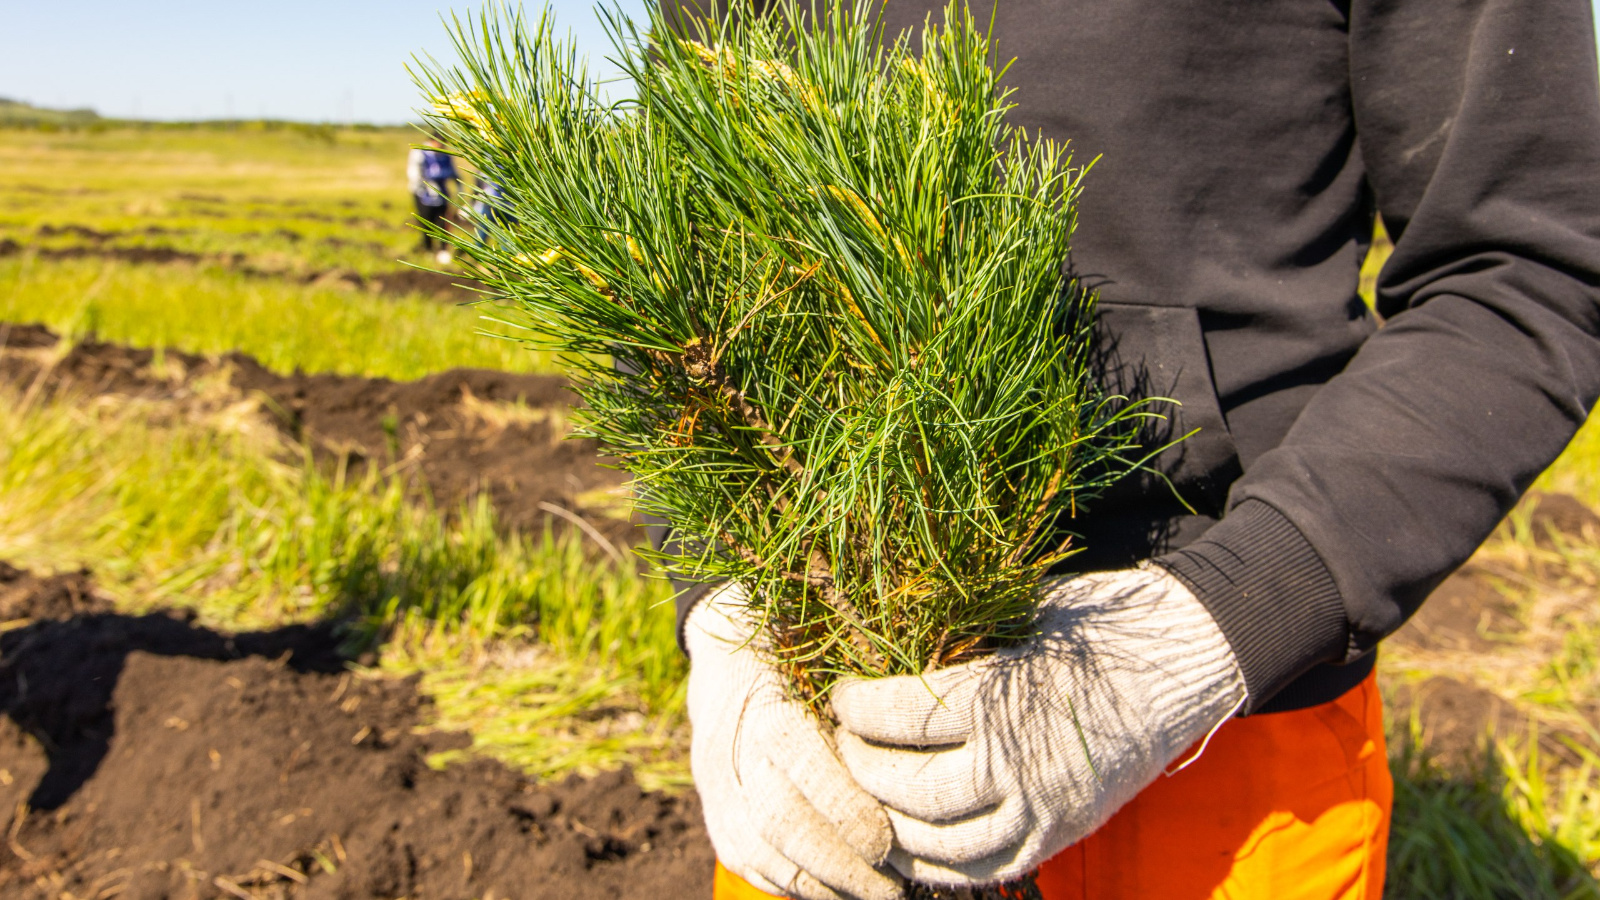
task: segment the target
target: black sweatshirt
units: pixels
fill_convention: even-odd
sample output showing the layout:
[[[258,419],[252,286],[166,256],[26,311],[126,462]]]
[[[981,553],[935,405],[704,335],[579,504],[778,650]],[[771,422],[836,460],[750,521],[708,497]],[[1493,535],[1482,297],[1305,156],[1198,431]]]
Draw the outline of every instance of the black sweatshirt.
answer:
[[[1399,627],[1448,573],[1463,563],[1579,428],[1600,393],[1600,84],[1590,6],[1585,0],[1003,0],[995,12],[995,45],[1018,103],[1011,120],[1072,143],[1077,161],[1099,158],[1087,179],[1070,267],[1100,293],[1101,346],[1112,388],[1180,399],[1172,432],[1201,431],[1159,461],[1197,516],[1153,478],[1125,482],[1070,525],[1088,548],[1071,562],[1076,571],[1123,566],[1151,556],[1190,586],[1213,614],[1239,657],[1253,713],[1298,708],[1333,699],[1371,671],[1376,642]],[[1396,249],[1379,277],[1376,318],[1357,297],[1357,278],[1376,213],[1381,213]],[[888,0],[890,27],[910,27],[943,10],[943,0]]]

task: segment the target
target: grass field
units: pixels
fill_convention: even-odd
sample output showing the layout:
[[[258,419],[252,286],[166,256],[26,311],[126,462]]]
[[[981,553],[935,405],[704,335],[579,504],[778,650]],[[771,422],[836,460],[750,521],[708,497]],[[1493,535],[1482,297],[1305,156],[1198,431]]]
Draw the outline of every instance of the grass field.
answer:
[[[245,261],[269,271],[297,274],[341,265],[360,271],[391,267],[415,245],[416,236],[407,225],[410,202],[404,179],[405,154],[415,135],[407,129],[368,130],[244,127],[214,127],[68,131],[0,130],[0,189],[9,199],[0,216],[0,237],[56,248],[80,240],[82,233],[38,236],[38,228],[73,226],[115,236],[119,246],[161,246],[210,255],[243,254]]]
[[[15,392],[0,393],[0,559],[45,570],[88,566],[129,611],[175,603],[196,608],[208,624],[235,630],[349,615],[364,624],[350,639],[380,645],[371,674],[419,672],[435,698],[439,727],[473,729],[480,749],[540,774],[634,765],[648,784],[683,783],[680,658],[662,583],[596,560],[574,536],[504,534],[486,502],[462,511],[418,507],[395,478],[342,482],[298,461],[300,452],[203,387],[177,417],[167,404],[32,401]],[[326,270],[371,274],[400,269],[414,245],[403,167],[409,131],[127,129],[95,132],[0,131],[0,190],[20,199],[0,215],[0,238],[20,248],[0,260],[0,323],[43,323],[62,335],[201,353],[243,351],[273,369],[410,379],[460,366],[517,371],[549,370],[547,357],[478,332],[495,329],[478,310],[420,294],[375,293],[331,279],[305,281],[305,274]],[[197,256],[162,265],[131,261],[103,251],[166,248]]]
[[[92,334],[106,341],[215,354],[239,349],[279,372],[301,369],[407,380],[460,365],[515,371],[551,371],[551,360],[514,342],[487,338],[481,332],[504,333],[507,329],[485,319],[478,308],[457,306],[421,295],[382,296],[346,287],[252,276],[224,266],[187,264],[157,266],[94,258],[47,261],[28,253],[0,260],[0,322],[39,322],[66,336],[79,337]]]
[[[373,673],[422,674],[424,686],[438,696],[439,727],[473,729],[483,750],[541,775],[633,764],[647,784],[682,783],[681,741],[666,739],[680,730],[682,658],[676,646],[665,586],[589,553],[579,534],[505,534],[486,499],[446,512],[412,500],[402,481],[373,471],[358,480],[326,475],[259,419],[253,402],[209,389],[202,380],[186,403],[27,398],[18,388],[0,389],[0,560],[44,571],[89,567],[120,609],[134,613],[176,605],[195,610],[202,624],[237,632],[333,617],[348,620],[351,652],[374,646]]]
[[[0,389],[0,560],[48,570],[88,565],[125,610],[183,604],[217,627],[250,628],[343,615],[352,647],[370,647],[364,675],[417,674],[436,701],[436,726],[474,732],[473,750],[542,774],[634,764],[655,784],[685,784],[682,676],[663,585],[598,556],[577,532],[517,534],[498,527],[487,503],[436,510],[379,470],[345,478],[314,465],[225,390],[197,382],[182,403],[31,396],[24,385]],[[0,242],[0,323],[43,322],[61,334],[200,353],[247,352],[270,367],[408,379],[458,366],[541,372],[551,360],[481,334],[480,312],[423,295],[366,290],[327,273],[374,276],[397,270],[416,240],[408,228],[402,164],[410,135],[402,131],[196,128],[62,132],[0,131]],[[1382,663],[1386,685],[1400,689],[1441,675],[1494,693],[1519,710],[1516,725],[1488,736],[1473,766],[1435,759],[1423,723],[1398,705],[1392,712],[1391,758],[1398,784],[1389,892],[1394,898],[1600,898],[1600,764],[1583,739],[1600,705],[1600,544],[1540,534],[1524,511],[1514,516],[1473,561],[1520,630],[1476,655],[1395,649]],[[1593,420],[1537,486],[1600,507],[1600,420]],[[172,249],[176,262],[135,262],[126,250]]]

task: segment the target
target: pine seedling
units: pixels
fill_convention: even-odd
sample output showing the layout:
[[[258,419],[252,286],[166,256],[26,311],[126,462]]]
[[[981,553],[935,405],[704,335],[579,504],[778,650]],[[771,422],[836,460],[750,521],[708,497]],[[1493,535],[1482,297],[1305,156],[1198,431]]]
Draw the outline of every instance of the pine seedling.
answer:
[[[584,404],[579,434],[595,438],[633,473],[639,506],[666,519],[693,552],[656,559],[681,580],[742,583],[798,695],[818,706],[837,677],[914,674],[964,661],[1032,634],[1038,579],[1076,549],[1058,527],[1118,476],[1135,467],[1137,421],[1151,413],[1100,391],[1088,358],[1094,297],[1063,273],[1084,173],[1062,145],[1007,124],[1010,102],[987,33],[960,4],[916,32],[886,34],[871,0],[777,1],[760,13],[744,0],[714,19],[653,12],[645,30],[615,13],[604,18],[635,98],[611,104],[572,44],[556,37],[549,17],[494,10],[454,24],[459,66],[422,65],[417,79],[433,105],[428,121],[466,161],[504,186],[499,217],[482,221],[486,242],[454,237],[471,273],[490,288],[500,316],[536,346],[561,352]]]

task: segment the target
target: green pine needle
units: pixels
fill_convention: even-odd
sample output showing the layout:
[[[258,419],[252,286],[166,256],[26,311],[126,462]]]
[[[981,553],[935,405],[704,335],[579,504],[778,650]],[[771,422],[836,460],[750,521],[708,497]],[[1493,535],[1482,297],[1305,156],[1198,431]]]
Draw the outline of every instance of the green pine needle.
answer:
[[[571,43],[556,39],[548,18],[494,10],[454,26],[462,67],[423,66],[417,79],[435,107],[429,123],[476,168],[498,179],[508,196],[484,246],[457,239],[474,272],[499,294],[505,320],[524,329],[529,343],[562,352],[586,405],[582,426],[635,472],[641,506],[666,518],[699,552],[659,560],[682,579],[743,582],[803,696],[817,699],[840,674],[900,675],[958,662],[1031,634],[1037,580],[1069,553],[1056,524],[1134,466],[1136,420],[1152,414],[1099,391],[1087,358],[1094,297],[1063,275],[1084,168],[1073,166],[1066,148],[1007,124],[1008,100],[988,37],[961,5],[912,34],[884,35],[872,2],[779,3],[763,15],[737,0],[725,19],[667,22],[655,11],[645,32],[616,13],[606,17],[620,65],[636,84],[637,99],[608,106]]]

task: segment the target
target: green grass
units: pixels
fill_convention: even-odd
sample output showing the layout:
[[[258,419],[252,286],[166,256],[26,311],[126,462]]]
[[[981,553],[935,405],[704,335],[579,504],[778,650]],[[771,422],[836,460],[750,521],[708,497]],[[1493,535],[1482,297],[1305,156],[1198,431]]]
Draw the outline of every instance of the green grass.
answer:
[[[380,670],[423,673],[422,689],[439,697],[440,727],[478,726],[478,750],[540,774],[636,764],[654,785],[684,780],[679,741],[669,739],[681,725],[683,667],[664,584],[587,556],[577,537],[502,535],[486,501],[447,517],[407,499],[404,484],[373,477],[356,484],[320,475],[313,466],[285,463],[281,441],[244,400],[203,384],[187,408],[133,401],[118,403],[28,402],[9,389],[0,390],[0,558],[25,566],[56,570],[87,564],[124,611],[179,604],[197,610],[203,624],[229,629],[267,628],[330,617],[350,621],[352,642],[381,642]]]
[[[552,371],[547,354],[534,352],[512,341],[486,338],[479,329],[504,329],[482,319],[478,308],[457,306],[421,297],[385,297],[357,290],[296,284],[278,279],[251,277],[224,268],[183,265],[140,265],[93,259],[42,262],[27,255],[0,260],[0,322],[40,322],[65,335],[95,334],[103,340],[207,354],[241,350],[277,371],[305,370],[411,379],[460,365],[516,371]]]
[[[404,174],[406,154],[417,133],[410,129],[273,128],[255,122],[232,126],[147,129],[130,127],[72,131],[0,130],[0,193],[8,198],[0,213],[0,236],[25,244],[82,244],[80,236],[39,237],[39,226],[77,225],[115,234],[118,246],[165,246],[205,254],[238,253],[255,268],[298,274],[339,267],[366,273],[390,268],[417,243]]]
[[[1600,900],[1600,770],[1592,765],[1573,770],[1553,771],[1541,761],[1537,743],[1508,736],[1494,739],[1476,772],[1448,772],[1436,765],[1422,748],[1421,736],[1414,721],[1391,724],[1391,769],[1396,780],[1385,898],[1402,900]]]
[[[484,339],[478,329],[505,333],[472,308],[460,308],[422,296],[393,298],[334,284],[304,283],[321,272],[370,274],[396,271],[417,242],[403,170],[411,129],[278,129],[247,123],[235,126],[142,129],[129,127],[57,132],[0,129],[0,193],[9,199],[0,212],[0,240],[13,240],[25,251],[0,260],[0,322],[41,322],[66,335],[94,334],[105,340],[207,354],[243,350],[277,371],[322,371],[408,379],[460,365],[519,371],[553,371],[549,358],[508,341]],[[42,260],[36,249],[155,247],[200,254],[201,263],[155,265],[118,262],[103,258]],[[73,233],[42,233],[44,227],[79,226],[112,235],[101,242]]]

